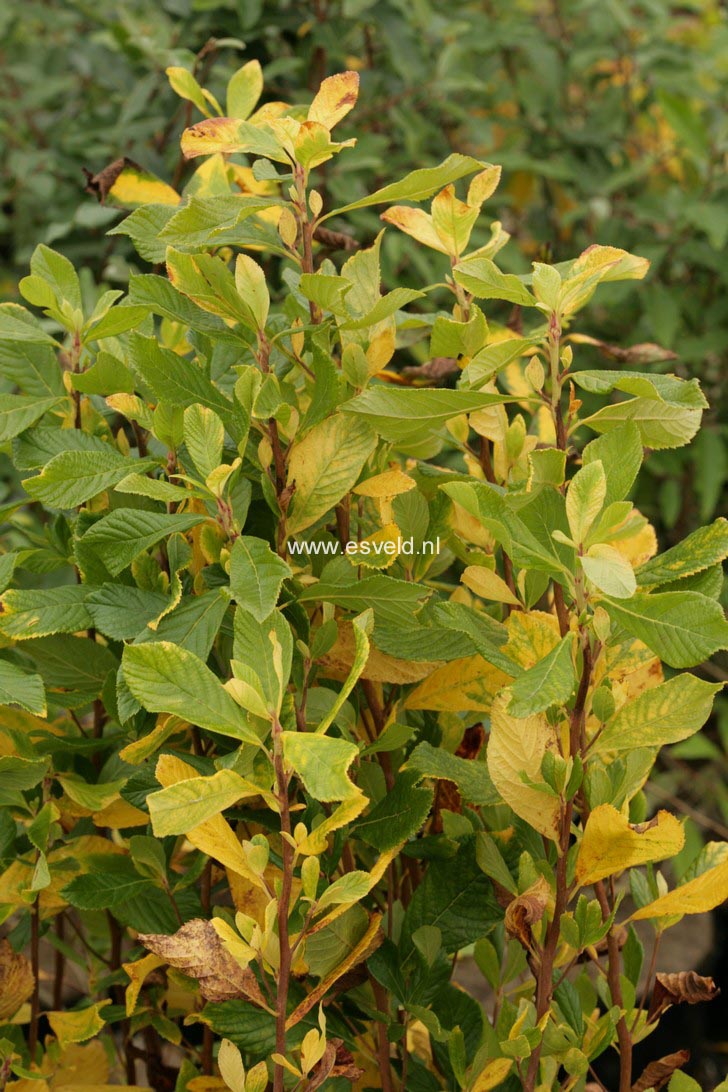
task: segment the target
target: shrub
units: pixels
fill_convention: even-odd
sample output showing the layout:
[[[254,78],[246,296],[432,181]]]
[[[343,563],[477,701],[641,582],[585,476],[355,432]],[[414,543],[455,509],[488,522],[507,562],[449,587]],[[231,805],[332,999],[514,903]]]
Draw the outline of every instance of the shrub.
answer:
[[[697,381],[628,368],[582,369],[574,358],[590,340],[573,325],[600,286],[643,279],[648,261],[611,246],[593,246],[571,261],[504,274],[494,260],[508,238],[500,223],[477,225],[499,182],[500,168],[459,153],[335,209],[325,206],[313,173],[352,145],[332,134],[357,102],[358,78],[348,71],[324,81],[310,106],[263,105],[261,67],[250,61],[231,78],[224,109],[187,74],[171,73],[177,89],[211,115],[183,132],[184,155],[201,160],[183,197],[128,164],[97,181],[109,195],[138,205],[118,228],[160,272],[132,276],[128,294],[85,292],[69,260],[39,245],[19,289],[43,319],[12,303],[0,307],[2,371],[21,391],[0,398],[0,432],[25,492],[2,510],[12,529],[2,562],[3,854],[0,901],[12,927],[2,953],[4,1018],[30,1000],[30,1022],[4,1028],[4,1078],[43,1074],[56,1088],[80,1065],[110,1081],[107,1051],[118,1050],[128,1087],[207,1089],[258,1090],[307,1089],[584,1088],[595,1060],[613,1046],[620,1057],[620,1089],[658,1087],[687,1060],[680,1051],[633,1075],[631,1054],[668,1005],[713,997],[713,981],[692,973],[658,977],[637,997],[644,948],[633,922],[648,921],[655,941],[682,916],[712,909],[728,896],[728,853],[709,842],[674,883],[654,866],[682,852],[683,825],[667,811],[648,817],[644,787],[661,746],[693,736],[708,718],[717,686],[685,671],[728,645],[728,626],[719,603],[728,529],[721,519],[659,556],[653,529],[629,500],[646,450],[674,450],[695,437],[706,404]],[[322,254],[348,248],[347,214],[382,207],[381,220],[435,253],[439,280],[424,287],[381,286],[380,238],[336,263]],[[494,998],[492,1012],[453,981],[459,955],[469,949]],[[56,948],[51,993],[40,997],[40,941]],[[626,349],[625,364],[661,361],[658,345]],[[397,370],[398,352],[415,347],[430,362]],[[81,997],[63,988],[70,963]]]

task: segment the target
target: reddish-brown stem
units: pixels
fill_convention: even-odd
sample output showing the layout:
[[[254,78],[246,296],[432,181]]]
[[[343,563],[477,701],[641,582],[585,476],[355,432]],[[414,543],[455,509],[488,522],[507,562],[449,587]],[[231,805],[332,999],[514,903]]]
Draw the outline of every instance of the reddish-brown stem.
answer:
[[[61,948],[56,948],[54,957],[53,1009],[57,1011],[62,1008],[65,967],[65,956]],[[65,938],[65,916],[62,911],[57,917],[56,922],[56,934],[61,944]]]
[[[633,1046],[631,1034],[624,1015],[617,1022],[617,1033],[619,1049],[620,1071],[619,1092],[630,1092],[632,1081],[632,1054]],[[613,1005],[623,1008],[623,1000],[620,977],[621,961],[619,943],[613,928],[610,928],[607,937],[608,968],[607,975],[610,992]],[[603,881],[597,881],[594,888],[605,922],[610,917],[611,911]]]
[[[278,804],[280,809],[283,876],[278,903],[277,919],[280,955],[277,989],[276,1036],[276,1053],[286,1057],[286,1024],[292,956],[288,925],[293,877],[293,849],[289,840],[291,833],[290,807],[288,791],[289,781],[285,771],[281,738],[282,727],[276,717],[273,727],[274,764]],[[274,1069],[274,1092],[284,1092],[284,1068],[277,1064]]]

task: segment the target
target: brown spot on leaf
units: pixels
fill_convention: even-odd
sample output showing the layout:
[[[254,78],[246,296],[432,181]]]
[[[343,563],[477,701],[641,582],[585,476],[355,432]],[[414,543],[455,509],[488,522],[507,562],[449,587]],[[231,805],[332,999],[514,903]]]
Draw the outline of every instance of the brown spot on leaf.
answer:
[[[685,1003],[691,1005],[713,1000],[719,995],[720,991],[711,977],[703,977],[693,970],[674,973],[657,973],[656,980],[648,1013],[648,1023],[656,1019],[669,1007],[676,1004]]]
[[[246,998],[263,1007],[265,1002],[254,974],[248,968],[243,969],[224,947],[212,923],[203,919],[193,919],[186,923],[173,935],[157,934],[140,934],[138,939],[147,948],[169,964],[198,981],[202,996],[208,1001],[217,1002]]]
[[[666,1085],[676,1070],[681,1069],[690,1059],[690,1052],[686,1050],[681,1050],[649,1064],[643,1072],[637,1082],[633,1084],[631,1092],[648,1092],[652,1089],[657,1091]]]

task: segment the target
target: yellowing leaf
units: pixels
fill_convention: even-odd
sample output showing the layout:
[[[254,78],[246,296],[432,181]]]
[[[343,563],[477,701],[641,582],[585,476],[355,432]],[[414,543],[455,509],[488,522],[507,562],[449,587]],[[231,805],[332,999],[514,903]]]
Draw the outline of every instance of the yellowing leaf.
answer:
[[[289,454],[287,483],[290,488],[295,487],[286,522],[288,533],[296,533],[308,528],[339,502],[356,481],[364,464],[376,445],[376,434],[367,424],[349,415],[335,414],[312,428],[302,440],[294,443]]]
[[[359,74],[354,71],[347,71],[329,77],[323,81],[308,111],[308,120],[318,122],[326,128],[330,130],[349,113],[356,103],[359,89]]]
[[[359,816],[369,803],[369,799],[361,792],[356,795],[342,801],[329,816],[320,823],[298,846],[298,853],[305,856],[314,855],[319,855],[326,850],[328,836],[335,831],[352,822]]]
[[[395,523],[387,523],[386,525],[357,543],[351,542],[347,544],[346,555],[353,564],[362,565],[371,568],[383,569],[393,564],[399,554],[402,541],[400,530]]]
[[[308,733],[283,732],[281,736],[285,760],[298,774],[307,790],[315,799],[325,802],[340,800],[359,795],[359,790],[349,779],[347,772],[358,752],[356,745],[345,740]]]
[[[674,856],[683,848],[685,835],[682,824],[668,812],[662,811],[649,823],[633,825],[612,805],[604,804],[595,808],[589,816],[579,848],[576,865],[575,877],[578,884],[582,886],[593,883],[629,868]]]
[[[241,845],[231,827],[221,815],[217,815],[185,832],[189,842],[202,852],[217,860],[223,865],[242,876],[255,886],[265,891],[264,883],[250,868]],[[156,779],[165,787],[200,776],[193,767],[172,755],[162,755],[158,761],[155,772]]]
[[[405,684],[411,684],[421,681],[442,665],[440,661],[413,661],[397,658],[381,652],[370,644],[369,655],[361,677],[375,682],[391,682]],[[354,661],[355,645],[352,622],[339,622],[338,637],[333,647],[319,661],[322,673],[329,677],[340,679],[346,678]]]
[[[525,774],[530,781],[544,784],[541,772],[542,759],[547,749],[556,750],[556,733],[543,714],[535,714],[523,719],[511,717],[506,710],[507,695],[499,695],[494,701],[491,712],[491,728],[487,751],[487,765],[492,780],[499,794],[515,813],[546,837],[556,840],[559,834],[560,804],[557,798],[523,783],[521,775]]]
[[[467,247],[472,229],[479,215],[480,207],[467,205],[456,197],[452,183],[436,195],[432,202],[432,224],[438,236],[445,245],[447,252],[454,258],[458,258]]]
[[[150,794],[147,798],[147,802],[154,832],[157,837],[181,834],[219,814],[242,798],[260,795],[261,790],[232,770],[223,769],[208,777],[193,777]]]
[[[381,214],[381,219],[385,222],[393,225],[412,237],[422,244],[442,253],[448,253],[447,248],[435,229],[431,216],[421,209],[408,206],[393,206]]]
[[[678,915],[705,913],[719,906],[728,899],[728,859],[717,866],[703,873],[695,879],[682,885],[635,912],[629,920],[640,920]]]
[[[0,1022],[8,1023],[33,992],[34,978],[30,963],[21,953],[14,952],[8,940],[3,940],[0,944]]]
[[[109,203],[123,208],[132,209],[149,204],[159,204],[171,206],[179,206],[181,200],[180,195],[169,185],[128,158],[124,157],[113,162],[93,177],[87,177],[87,190],[96,194],[101,203]]]
[[[513,1065],[513,1060],[506,1058],[497,1058],[488,1062],[470,1087],[468,1092],[490,1092],[502,1083],[508,1075]]]
[[[597,747],[600,751],[627,751],[642,747],[657,747],[683,740],[699,730],[710,716],[714,697],[723,687],[720,683],[711,684],[688,673],[682,673],[667,681],[644,691],[622,706],[609,721],[598,740]]]
[[[137,960],[122,964],[123,969],[130,978],[130,984],[126,988],[125,995],[126,1015],[131,1016],[134,1012],[140,991],[146,978],[151,972],[164,964],[164,960],[152,953],[151,953]]]
[[[109,999],[81,1009],[73,1011],[51,1011],[47,1014],[52,1030],[62,1048],[70,1044],[83,1042],[95,1036],[104,1026],[105,1022],[101,1015],[101,1010],[112,1002]]]
[[[616,538],[611,545],[629,562],[632,567],[638,568],[654,557],[657,552],[658,546],[656,535],[654,528],[650,523],[645,523],[640,529],[627,538]]]
[[[339,965],[320,981],[287,1019],[286,1027],[291,1028],[303,1018],[310,1009],[324,997],[334,983],[349,970],[369,957],[376,948],[381,939],[377,936],[382,918],[382,914],[372,914],[368,928],[357,944]]]
[[[501,603],[518,604],[519,601],[502,578],[492,570],[484,566],[473,565],[466,568],[461,575],[461,581],[476,595],[483,599]]]
[[[555,648],[560,639],[560,629],[556,617],[541,611],[512,612],[506,623],[509,634],[508,642],[503,650],[506,655],[521,667],[527,670],[533,667]]]
[[[361,496],[382,499],[390,498],[407,492],[416,487],[416,481],[401,470],[394,469],[383,472],[360,483],[354,487],[353,492]]]
[[[405,704],[406,708],[450,712],[489,711],[495,694],[511,680],[504,672],[494,667],[479,655],[452,661],[432,672],[407,698]]]

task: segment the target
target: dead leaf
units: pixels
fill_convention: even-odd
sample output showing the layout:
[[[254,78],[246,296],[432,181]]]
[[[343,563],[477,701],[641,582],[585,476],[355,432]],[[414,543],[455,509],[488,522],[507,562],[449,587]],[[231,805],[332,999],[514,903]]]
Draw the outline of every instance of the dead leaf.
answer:
[[[456,359],[451,357],[435,357],[424,364],[416,366],[407,366],[403,368],[400,374],[404,377],[413,381],[422,381],[416,385],[422,386],[429,385],[436,386],[447,385],[443,381],[458,373],[460,369]]]
[[[626,347],[607,343],[587,335],[576,334],[571,336],[570,340],[578,343],[591,345],[597,348],[605,358],[625,364],[643,365],[677,359],[676,353],[655,343],[641,343]]]
[[[4,1023],[8,1022],[31,996],[34,986],[34,978],[30,963],[22,954],[14,952],[8,940],[3,940],[0,944],[0,1022]]]
[[[538,880],[520,895],[510,901],[506,909],[504,924],[509,935],[517,939],[527,951],[531,950],[533,942],[531,926],[541,920],[547,907],[551,891],[548,883],[544,877],[540,876]]]
[[[721,992],[711,977],[703,977],[693,970],[674,973],[657,973],[647,1019],[648,1023],[658,1018],[660,1014],[672,1005],[683,1003],[691,1005],[715,999]]]
[[[157,934],[140,934],[138,939],[148,949],[172,966],[198,981],[202,995],[207,1001],[218,1002],[246,998],[263,1007],[267,1007],[256,978],[252,971],[242,968],[224,947],[212,923],[203,919],[193,919],[186,923],[173,935]]]
[[[643,1072],[637,1082],[633,1084],[631,1092],[648,1092],[652,1089],[659,1090],[670,1080],[675,1071],[683,1067],[690,1059],[690,1050],[681,1050],[649,1064]]]

